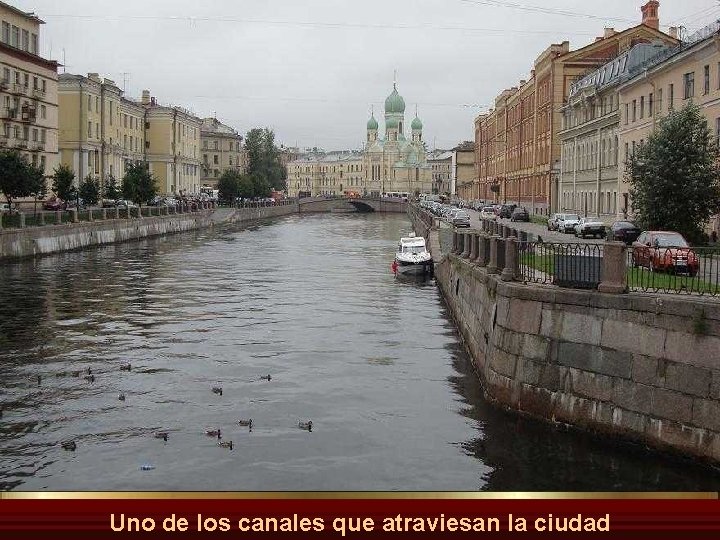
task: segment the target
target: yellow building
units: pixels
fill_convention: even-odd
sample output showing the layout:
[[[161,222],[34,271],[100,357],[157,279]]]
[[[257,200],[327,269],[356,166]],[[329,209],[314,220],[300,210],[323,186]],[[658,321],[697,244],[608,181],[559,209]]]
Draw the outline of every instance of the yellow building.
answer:
[[[201,134],[202,156],[202,185],[207,186],[217,187],[219,177],[227,170],[232,170],[242,173],[247,171],[247,159],[245,150],[242,144],[243,137],[234,129],[222,123],[215,118],[206,118],[202,120]]]
[[[19,150],[32,163],[42,167],[49,176],[58,163],[58,117],[57,62],[39,57],[40,25],[45,23],[32,13],[26,13],[0,1],[0,73],[0,113],[3,125],[0,131],[0,147]]]
[[[312,154],[287,163],[287,174],[288,196],[293,197],[303,197],[331,195],[367,194],[366,178],[363,161],[363,154],[359,152],[350,152],[343,151],[324,154]]]

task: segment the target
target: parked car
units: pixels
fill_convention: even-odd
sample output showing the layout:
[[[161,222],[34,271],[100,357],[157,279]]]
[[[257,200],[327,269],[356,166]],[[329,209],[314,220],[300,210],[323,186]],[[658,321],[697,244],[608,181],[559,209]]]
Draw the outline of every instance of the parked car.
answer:
[[[453,226],[458,227],[470,227],[470,215],[466,211],[460,210],[453,214],[451,222]]]
[[[61,200],[57,198],[53,198],[44,202],[43,207],[44,210],[53,211],[62,210],[66,209],[66,204]]]
[[[480,217],[481,219],[490,220],[496,220],[497,218],[494,208],[494,207],[490,206],[486,206],[481,209],[480,213]]]
[[[622,241],[629,245],[630,245],[640,237],[641,231],[634,223],[627,221],[616,221],[609,227],[608,239],[613,240]]]
[[[122,208],[137,208],[137,205],[131,201],[123,199],[120,199],[116,201],[116,206]]]
[[[584,238],[588,236],[603,238],[606,234],[604,222],[602,222],[598,217],[582,217],[573,229],[576,237]]]
[[[641,233],[637,240],[633,244],[632,260],[633,266],[646,268],[652,272],[659,271],[672,271],[678,273],[686,273],[694,277],[699,271],[699,260],[697,254],[691,249],[689,244],[680,233],[672,231],[646,231]]]
[[[519,207],[512,211],[511,222],[530,222],[530,217],[528,211],[524,208],[519,208]]]
[[[0,213],[9,213],[11,210],[10,206],[6,203],[0,203]]]
[[[101,206],[104,208],[113,208],[116,206],[116,202],[118,202],[114,199],[103,199],[101,202]]]
[[[564,218],[564,214],[560,213],[555,213],[550,216],[547,223],[547,229],[548,231],[557,230],[559,221]]]
[[[580,219],[577,214],[563,214],[561,219],[558,219],[557,224],[557,231],[564,233],[573,233],[575,229],[575,226],[579,223]]]
[[[85,206],[85,201],[81,198],[77,199],[74,199],[66,202],[66,208],[78,208],[78,210],[82,210],[86,205]]]
[[[499,218],[503,218],[510,219],[512,215],[512,213],[515,209],[517,205],[511,204],[513,205],[502,205],[499,211],[498,216]]]

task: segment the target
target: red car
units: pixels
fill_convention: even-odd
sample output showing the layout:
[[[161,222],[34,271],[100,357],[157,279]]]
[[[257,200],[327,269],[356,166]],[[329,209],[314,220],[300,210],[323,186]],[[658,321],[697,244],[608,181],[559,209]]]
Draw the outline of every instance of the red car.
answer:
[[[63,210],[65,209],[66,205],[64,202],[56,198],[47,200],[43,205],[44,210],[52,211]]]
[[[689,244],[680,233],[669,231],[647,231],[642,233],[633,244],[632,261],[634,266],[644,267],[653,272],[660,271],[686,273],[694,277],[699,271],[699,260],[697,254],[691,249]]]

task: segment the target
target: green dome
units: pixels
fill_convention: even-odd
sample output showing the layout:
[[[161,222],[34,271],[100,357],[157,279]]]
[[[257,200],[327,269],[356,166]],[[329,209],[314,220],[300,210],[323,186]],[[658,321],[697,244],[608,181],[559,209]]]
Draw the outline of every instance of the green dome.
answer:
[[[376,119],[375,119],[373,114],[367,124],[367,129],[370,130],[378,130],[378,123]]]
[[[423,126],[423,125],[420,119],[416,117],[412,122],[411,125],[411,129],[414,130],[422,130]]]
[[[385,113],[404,113],[405,109],[405,103],[403,98],[399,95],[395,86],[394,85],[393,91],[390,96],[386,99],[385,104]]]
[[[399,125],[399,121],[395,118],[391,118],[386,121],[386,129],[398,129]]]

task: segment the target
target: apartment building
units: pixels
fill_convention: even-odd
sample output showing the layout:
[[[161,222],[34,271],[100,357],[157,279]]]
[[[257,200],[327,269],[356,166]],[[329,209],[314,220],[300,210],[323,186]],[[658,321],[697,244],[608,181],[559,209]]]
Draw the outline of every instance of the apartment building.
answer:
[[[659,2],[651,0],[641,7],[642,23],[621,32],[606,27],[603,35],[587,46],[571,51],[567,41],[549,46],[535,61],[529,79],[520,81],[519,85],[503,91],[495,100],[493,109],[475,119],[475,134],[477,151],[478,183],[475,190],[470,190],[473,198],[519,203],[535,213],[548,213],[558,208],[561,147],[558,135],[562,124],[562,108],[568,97],[571,85],[589,72],[600,67],[637,44],[655,42],[673,44],[677,42],[675,38],[660,31],[658,14]]]
[[[369,194],[367,181],[364,166],[364,158],[361,152],[342,151],[323,154],[311,154],[287,163],[287,172],[288,196],[293,197],[305,197],[327,195],[342,195],[353,193],[364,195]]]
[[[0,114],[2,121],[0,132],[0,148],[15,149],[27,157],[28,161],[44,169],[48,176],[59,163],[58,145],[58,107],[57,74],[58,62],[40,57],[40,25],[45,23],[33,13],[27,13],[0,1]]]
[[[201,133],[202,157],[201,181],[204,186],[217,187],[219,177],[227,170],[232,170],[242,173],[247,170],[247,155],[242,144],[243,138],[235,129],[222,123],[215,118],[206,118],[202,120]]]
[[[452,194],[453,153],[449,151],[441,150],[428,153],[427,159],[427,163],[431,170],[432,184],[432,194],[448,195]]]

